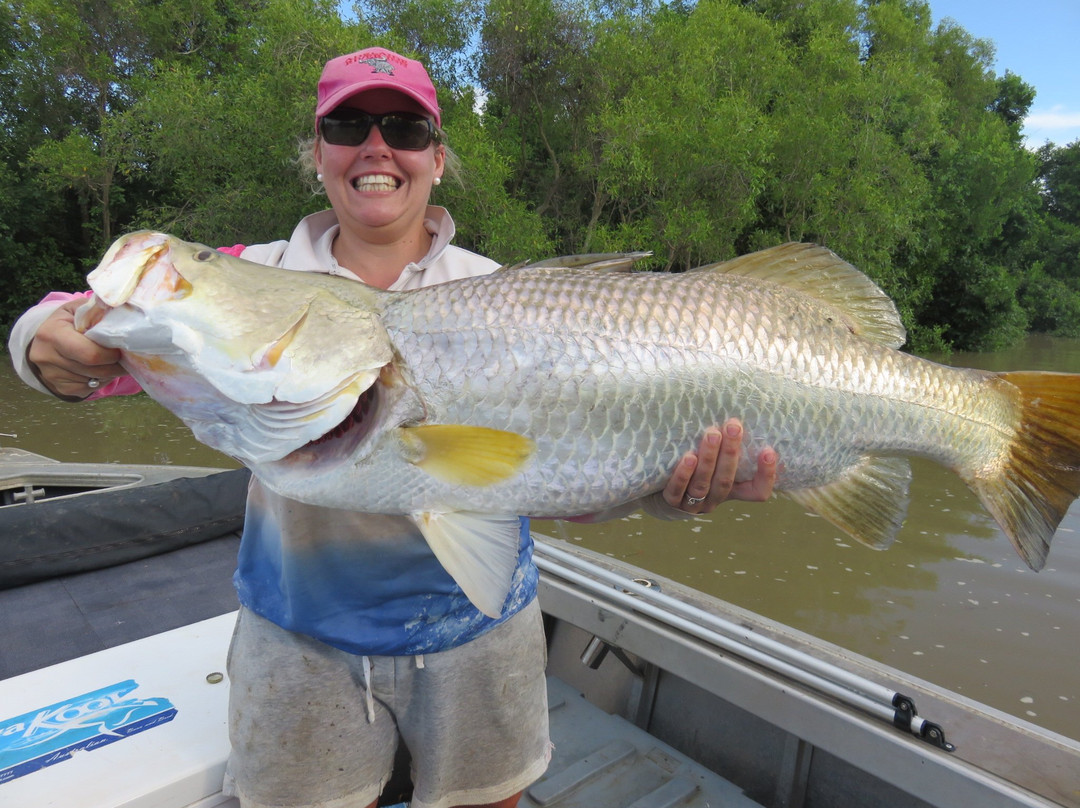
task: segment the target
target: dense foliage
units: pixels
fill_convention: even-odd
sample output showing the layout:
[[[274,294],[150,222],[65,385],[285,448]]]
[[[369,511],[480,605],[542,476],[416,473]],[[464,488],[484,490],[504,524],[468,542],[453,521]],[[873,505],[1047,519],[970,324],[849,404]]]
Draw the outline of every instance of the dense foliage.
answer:
[[[325,205],[300,175],[296,147],[313,129],[314,86],[325,59],[375,43],[423,58],[440,88],[445,127],[462,166],[460,183],[443,183],[435,195],[459,220],[459,243],[506,262],[563,253],[642,249],[654,252],[653,267],[679,270],[791,239],[824,243],[874,277],[898,301],[915,349],[1002,347],[1030,330],[1080,336],[1080,142],[1028,151],[1018,131],[1035,93],[1018,75],[993,73],[993,48],[948,21],[933,28],[929,4],[918,0],[638,0],[366,0],[351,6],[327,0],[3,0],[0,11],[0,305],[7,323],[48,289],[82,287],[82,276],[118,233],[147,226],[215,245],[285,238],[300,217]]]

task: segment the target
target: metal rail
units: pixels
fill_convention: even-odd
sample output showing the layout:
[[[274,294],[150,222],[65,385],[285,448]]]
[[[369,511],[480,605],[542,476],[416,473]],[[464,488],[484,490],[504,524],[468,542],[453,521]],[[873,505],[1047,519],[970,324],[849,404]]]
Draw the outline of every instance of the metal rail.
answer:
[[[603,568],[542,541],[536,541],[535,562],[541,571],[565,580],[600,598],[638,612],[741,657],[857,709],[880,718],[946,751],[955,751],[955,746],[947,741],[941,725],[921,719],[911,698],[843,669],[665,594],[647,583]]]

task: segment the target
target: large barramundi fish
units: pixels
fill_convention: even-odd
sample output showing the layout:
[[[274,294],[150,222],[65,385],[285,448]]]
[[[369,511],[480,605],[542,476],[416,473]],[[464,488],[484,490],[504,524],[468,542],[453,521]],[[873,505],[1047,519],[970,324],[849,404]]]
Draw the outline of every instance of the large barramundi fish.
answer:
[[[866,544],[883,548],[894,538],[906,513],[910,475],[908,456],[928,457],[956,471],[978,496],[1031,568],[1042,568],[1056,527],[1080,490],[1080,375],[1027,372],[1001,374],[943,366],[898,351],[906,336],[892,301],[869,279],[823,247],[791,243],[683,274],[620,272],[633,258],[534,264],[408,292],[384,292],[344,278],[265,267],[160,233],[138,232],[119,239],[88,278],[95,295],[77,314],[77,327],[98,343],[122,350],[122,363],[153,397],[180,417],[201,441],[241,461],[269,488],[286,497],[321,506],[411,516],[446,568],[482,612],[499,613],[517,554],[517,516],[565,517],[601,511],[662,489],[681,453],[695,447],[706,427],[737,415],[746,429],[739,479],[752,477],[758,452],[772,445],[782,460],[775,488]]]

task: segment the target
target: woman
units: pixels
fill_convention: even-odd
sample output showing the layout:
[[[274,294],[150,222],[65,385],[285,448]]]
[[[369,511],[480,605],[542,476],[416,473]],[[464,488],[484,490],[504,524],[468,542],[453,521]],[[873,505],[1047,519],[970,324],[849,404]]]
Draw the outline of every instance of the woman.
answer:
[[[521,791],[543,773],[549,758],[543,636],[527,520],[522,520],[518,568],[500,618],[480,615],[438,563],[411,522],[402,517],[353,513],[304,505],[270,493],[253,478],[235,580],[242,607],[229,655],[231,755],[225,788],[246,806],[373,806],[390,775],[398,739],[406,743],[413,760],[414,808],[517,805]],[[333,208],[302,219],[289,240],[243,248],[245,259],[295,270],[329,272],[386,289],[407,289],[492,272],[497,263],[449,244],[455,228],[447,210],[427,205],[431,189],[442,181],[447,155],[435,90],[422,64],[377,47],[329,61],[319,82],[312,159]],[[10,343],[21,376],[37,389],[76,401],[136,388],[117,363],[118,352],[99,347],[74,331],[72,313],[84,299],[53,295],[19,320]],[[753,481],[732,485],[741,443],[740,425],[734,421],[705,432],[699,449],[679,459],[665,491],[638,504],[665,518],[707,512],[728,497],[762,501],[770,495],[776,468],[776,453],[766,450]]]

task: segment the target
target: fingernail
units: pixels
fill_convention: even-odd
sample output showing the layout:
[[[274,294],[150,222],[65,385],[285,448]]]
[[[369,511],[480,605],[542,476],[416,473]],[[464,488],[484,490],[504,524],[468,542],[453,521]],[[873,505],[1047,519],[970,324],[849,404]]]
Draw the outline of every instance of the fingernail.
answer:
[[[706,432],[705,437],[707,444],[714,447],[719,445],[721,440],[721,436],[720,432],[711,429]]]
[[[740,436],[741,432],[741,425],[736,422],[725,424],[725,431],[728,437],[736,438]]]

